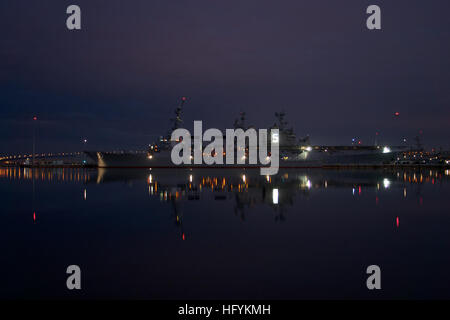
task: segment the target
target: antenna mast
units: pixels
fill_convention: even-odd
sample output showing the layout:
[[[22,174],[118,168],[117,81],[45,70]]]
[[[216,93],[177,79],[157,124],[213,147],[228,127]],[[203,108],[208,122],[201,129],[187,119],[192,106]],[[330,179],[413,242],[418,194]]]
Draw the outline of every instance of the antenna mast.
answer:
[[[175,118],[172,118],[170,119],[173,124],[171,129],[169,133],[168,134],[168,140],[170,140],[171,134],[174,131],[179,128],[183,122],[182,117],[182,110],[185,103],[187,99],[186,97],[182,97],[179,105],[175,110]]]

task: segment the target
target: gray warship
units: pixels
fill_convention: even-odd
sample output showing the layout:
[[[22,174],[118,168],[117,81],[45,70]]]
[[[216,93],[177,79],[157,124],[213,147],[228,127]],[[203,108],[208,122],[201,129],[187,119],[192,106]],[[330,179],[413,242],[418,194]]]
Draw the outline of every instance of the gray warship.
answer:
[[[348,146],[311,145],[309,136],[298,138],[286,120],[286,115],[282,112],[275,113],[276,121],[269,129],[279,129],[279,168],[335,167],[379,166],[393,164],[400,159],[399,155],[405,151],[405,147],[369,146],[354,145]],[[86,155],[90,158],[90,162],[101,168],[160,168],[193,167],[261,167],[261,164],[247,164],[223,165],[190,164],[174,165],[171,159],[171,152],[174,142],[170,141],[171,133],[183,125],[182,114],[186,98],[183,97],[175,110],[175,117],[171,119],[172,125],[166,135],[160,137],[158,141],[149,144],[146,150],[130,152],[124,151],[105,152],[99,151],[85,151]],[[242,111],[233,128],[246,130],[253,127],[246,124],[246,114]]]

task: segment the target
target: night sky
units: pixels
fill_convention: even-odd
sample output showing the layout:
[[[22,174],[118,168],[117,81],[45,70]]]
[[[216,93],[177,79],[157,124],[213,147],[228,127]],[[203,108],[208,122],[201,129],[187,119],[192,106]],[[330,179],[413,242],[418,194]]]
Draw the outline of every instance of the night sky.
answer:
[[[32,152],[32,116],[39,116],[37,151],[77,151],[82,149],[82,139],[89,139],[87,150],[142,149],[160,135],[166,133],[175,107],[182,96],[188,96],[184,117],[187,128],[192,128],[194,120],[204,120],[204,127],[231,128],[240,111],[246,111],[249,123],[261,128],[274,124],[274,111],[285,111],[298,136],[310,135],[312,144],[350,144],[352,137],[358,137],[365,144],[374,144],[375,132],[380,132],[380,142],[400,145],[404,137],[410,140],[421,131],[426,147],[439,146],[450,149],[450,2],[446,0],[405,0],[383,1],[347,0],[237,1],[193,0],[187,1],[157,0],[71,0],[49,0],[43,1],[1,0],[0,8],[0,153]],[[382,8],[382,31],[371,31],[366,28],[366,7],[375,3]],[[71,4],[80,5],[82,13],[82,31],[69,31],[66,27],[66,7]]]

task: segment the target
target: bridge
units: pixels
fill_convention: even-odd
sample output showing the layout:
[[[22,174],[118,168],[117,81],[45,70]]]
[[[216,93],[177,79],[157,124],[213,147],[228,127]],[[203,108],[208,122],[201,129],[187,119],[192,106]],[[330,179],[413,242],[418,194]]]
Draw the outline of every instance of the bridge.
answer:
[[[43,167],[48,166],[76,166],[93,165],[88,162],[88,158],[85,156],[85,152],[61,152],[59,153],[35,153],[33,159],[33,154],[0,155],[0,165],[7,166],[34,166],[39,166]]]

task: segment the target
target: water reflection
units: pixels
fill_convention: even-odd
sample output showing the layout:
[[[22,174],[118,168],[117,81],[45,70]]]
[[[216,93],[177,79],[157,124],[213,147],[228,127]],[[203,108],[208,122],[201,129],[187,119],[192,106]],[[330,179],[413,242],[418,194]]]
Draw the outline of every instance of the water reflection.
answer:
[[[403,190],[398,197],[407,198],[411,186],[417,186],[413,195],[419,199],[419,204],[424,203],[420,185],[439,184],[448,178],[448,170],[409,169],[397,170],[390,169],[372,170],[362,170],[287,169],[274,176],[261,176],[258,169],[231,169],[227,170],[209,169],[97,169],[69,168],[37,169],[10,167],[0,168],[0,178],[15,181],[33,181],[33,220],[36,220],[35,196],[36,190],[35,181],[56,183],[68,182],[82,185],[82,199],[87,201],[87,185],[95,184],[125,183],[129,185],[144,183],[149,196],[171,204],[177,226],[181,226],[183,218],[181,212],[182,203],[186,201],[230,201],[234,203],[234,213],[244,221],[248,209],[260,204],[273,208],[275,221],[286,221],[285,208],[294,206],[297,195],[306,199],[314,192],[329,192],[336,189],[348,189],[354,199],[368,193],[375,197],[375,204],[379,204],[382,194],[398,189]]]
[[[76,182],[85,182],[89,181],[94,173],[94,171],[82,168],[32,168],[10,167],[0,167],[0,178],[8,179],[13,180],[28,180],[53,181]]]
[[[420,185],[442,183],[447,177],[444,170],[429,170],[425,171],[413,170],[321,170],[314,169],[306,170],[286,170],[275,176],[260,176],[258,170],[239,170],[235,169],[225,170],[182,170],[111,170],[100,169],[95,180],[97,184],[112,183],[122,181],[128,183],[135,181],[146,181],[148,186],[148,194],[159,199],[164,202],[204,201],[229,201],[234,202],[234,212],[244,221],[246,210],[260,204],[273,208],[276,221],[284,221],[286,217],[284,208],[295,206],[295,200],[297,196],[307,199],[313,192],[330,192],[337,189],[348,189],[355,198],[368,193],[374,196],[377,206],[383,194],[400,189],[399,198],[406,198],[408,194],[408,189],[415,185],[414,194],[419,200],[419,204],[424,203]],[[176,219],[181,221],[181,216]]]
[[[4,167],[0,169],[0,188],[2,192],[2,243],[10,244],[4,248],[9,276],[4,287],[22,297],[23,288],[37,280],[28,275],[30,264],[54,286],[51,291],[37,284],[32,296],[67,294],[64,286],[60,289],[60,279],[52,279],[52,274],[59,272],[75,261],[89,268],[98,291],[88,288],[85,292],[92,297],[115,297],[158,298],[246,298],[251,297],[274,298],[322,298],[371,297],[360,280],[368,264],[379,263],[386,270],[398,270],[399,286],[391,278],[383,291],[383,298],[411,296],[410,283],[415,285],[414,297],[421,298],[430,291],[438,298],[450,297],[442,283],[450,281],[448,274],[450,241],[447,235],[450,224],[447,198],[449,177],[448,170],[410,169],[353,170],[297,169],[282,170],[277,176],[260,176],[259,170],[225,169],[129,169],[36,169]],[[117,290],[109,285],[120,274],[126,274],[126,280]],[[177,274],[177,283],[173,283],[173,274]],[[417,283],[417,274],[425,281]],[[442,290],[432,291],[441,284]]]
[[[449,170],[360,170],[288,169],[275,176],[261,176],[257,169],[253,170],[231,169],[227,170],[209,169],[108,169],[58,168],[50,169],[46,168],[36,169],[12,167],[2,167],[0,171],[0,179],[20,181],[69,182],[87,184],[104,184],[118,182],[131,183],[141,181],[146,181],[150,195],[159,197],[165,201],[182,198],[190,200],[201,200],[201,194],[213,192],[215,200],[231,199],[232,195],[246,193],[248,202],[260,202],[279,205],[291,203],[290,198],[297,193],[307,195],[313,190],[318,190],[332,188],[349,188],[353,195],[361,195],[364,190],[373,189],[379,190],[382,188],[386,190],[392,188],[403,188],[403,197],[407,197],[407,189],[409,185],[433,184],[440,183],[449,178]],[[83,196],[86,201],[86,189],[83,189]],[[272,193],[272,197],[267,197],[268,192]]]
[[[398,170],[392,169],[381,169],[377,170],[361,169],[351,169],[347,170],[343,169],[290,169],[280,170],[280,174],[273,176],[260,176],[256,169],[179,169],[106,169],[102,168],[98,169],[74,168],[40,168],[0,167],[0,178],[16,180],[29,180],[33,179],[45,181],[87,182],[93,180],[99,183],[123,180],[124,181],[136,180],[145,177],[151,182],[153,175],[156,171],[162,177],[172,176],[181,178],[178,181],[182,181],[183,177],[187,177],[188,182],[193,182],[193,173],[202,179],[208,179],[207,184],[212,180],[216,185],[219,180],[229,177],[239,176],[245,186],[247,177],[252,177],[254,183],[264,179],[269,184],[273,181],[287,181],[295,178],[302,182],[302,187],[312,188],[313,184],[309,178],[310,175],[317,178],[319,175],[323,178],[329,174],[331,178],[342,177],[364,180],[370,181],[375,176],[383,175],[387,176],[381,181],[388,183],[392,180],[414,183],[424,183],[439,181],[445,176],[450,176],[450,170],[432,169],[402,169]],[[316,189],[321,183],[326,189],[328,182],[325,178],[320,182],[316,178],[314,186]],[[343,186],[349,184],[343,181],[335,181],[334,186]],[[203,185],[206,180],[202,180]]]

